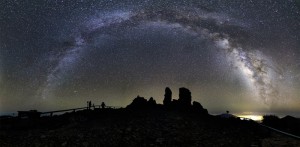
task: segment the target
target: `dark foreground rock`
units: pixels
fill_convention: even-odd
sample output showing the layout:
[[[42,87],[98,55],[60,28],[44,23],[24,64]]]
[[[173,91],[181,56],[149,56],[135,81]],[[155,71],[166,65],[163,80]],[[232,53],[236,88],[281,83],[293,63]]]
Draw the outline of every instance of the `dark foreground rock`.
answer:
[[[37,119],[11,119],[1,120],[0,141],[0,146],[81,146],[260,146],[263,144],[268,144],[271,140],[263,141],[270,136],[270,132],[251,121],[243,121],[235,119],[223,119],[211,116],[203,117],[199,117],[198,113],[189,114],[176,111],[156,110],[135,111],[124,109],[112,110],[114,109],[106,109],[97,111],[84,111],[53,117],[44,117]]]

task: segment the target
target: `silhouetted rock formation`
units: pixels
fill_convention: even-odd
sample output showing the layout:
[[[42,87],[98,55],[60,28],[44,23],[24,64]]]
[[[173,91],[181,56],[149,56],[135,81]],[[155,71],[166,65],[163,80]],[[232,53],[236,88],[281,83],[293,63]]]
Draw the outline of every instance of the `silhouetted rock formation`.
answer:
[[[207,109],[204,109],[202,105],[198,102],[194,101],[192,106],[191,103],[192,97],[189,89],[183,87],[179,89],[179,98],[178,100],[174,99],[172,101],[172,92],[170,88],[168,87],[166,87],[165,92],[163,103],[164,103],[163,107],[160,104],[157,104],[155,100],[154,100],[152,96],[148,101],[143,97],[138,96],[133,100],[131,104],[130,104],[125,108],[132,109],[136,109],[140,110],[152,108],[150,109],[158,109],[165,107],[164,108],[168,110],[173,110],[190,113],[193,112],[194,112],[201,115],[208,115],[208,113]]]
[[[171,104],[172,96],[172,92],[170,88],[168,87],[166,87],[165,92],[163,103],[165,106],[169,106]]]
[[[139,109],[152,108],[157,106],[156,102],[153,98],[152,96],[148,101],[143,97],[138,96],[133,100],[134,101],[125,108],[134,109]]]
[[[192,106],[194,111],[197,112],[198,112],[204,115],[207,115],[208,113],[207,109],[204,109],[203,107],[199,102],[195,101],[193,102],[193,106]]]
[[[127,106],[126,108],[133,109],[141,109],[147,107],[148,102],[147,101],[144,97],[137,96],[132,102],[132,103]]]
[[[193,108],[196,109],[203,109],[203,107],[199,102],[195,101],[193,103]]]
[[[182,87],[183,88],[179,88],[179,97],[178,101],[179,105],[184,106],[191,106],[191,93],[189,89]]]
[[[151,107],[155,107],[156,106],[156,102],[153,98],[152,96],[148,101],[148,105]]]

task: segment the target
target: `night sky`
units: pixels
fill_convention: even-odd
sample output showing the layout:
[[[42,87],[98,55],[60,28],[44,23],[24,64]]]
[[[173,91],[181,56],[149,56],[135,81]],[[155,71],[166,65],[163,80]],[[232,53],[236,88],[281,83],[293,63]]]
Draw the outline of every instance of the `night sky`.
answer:
[[[300,1],[294,0],[238,0],[232,1],[210,0],[88,0],[0,0],[0,112],[9,112],[34,109],[42,111],[73,108],[85,106],[88,99],[99,105],[103,100],[107,105],[118,106],[126,106],[138,95],[148,98],[152,96],[158,103],[162,103],[165,87],[170,87],[173,92],[173,98],[178,99],[178,88],[185,87],[191,90],[193,100],[199,101],[211,113],[219,113],[228,110],[235,113],[253,112],[258,113],[271,113],[300,114]]]

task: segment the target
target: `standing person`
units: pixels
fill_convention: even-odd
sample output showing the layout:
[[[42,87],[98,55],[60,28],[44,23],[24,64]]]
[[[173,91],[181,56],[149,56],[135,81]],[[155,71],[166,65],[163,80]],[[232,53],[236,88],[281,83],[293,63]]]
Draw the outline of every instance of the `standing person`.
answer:
[[[89,101],[89,111],[91,108],[91,101]]]
[[[103,110],[105,107],[106,106],[104,102],[102,102],[101,106]]]

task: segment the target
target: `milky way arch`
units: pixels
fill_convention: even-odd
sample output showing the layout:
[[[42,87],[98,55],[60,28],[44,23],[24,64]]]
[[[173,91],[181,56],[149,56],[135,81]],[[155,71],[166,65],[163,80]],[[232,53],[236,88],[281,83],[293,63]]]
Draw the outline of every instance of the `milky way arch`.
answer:
[[[104,13],[99,16],[93,17],[82,24],[80,28],[74,34],[74,41],[71,42],[72,46],[67,49],[64,54],[59,60],[56,67],[49,71],[45,85],[41,90],[41,94],[43,98],[47,98],[58,85],[63,83],[65,78],[76,65],[76,62],[84,52],[84,51],[92,42],[98,34],[108,34],[106,30],[118,28],[120,26],[130,28],[149,23],[158,23],[170,26],[176,26],[175,29],[180,29],[200,37],[208,39],[217,47],[222,50],[228,61],[238,70],[234,70],[247,85],[251,89],[255,91],[254,95],[256,95],[262,99],[268,105],[276,102],[280,95],[280,91],[276,81],[280,81],[280,77],[282,76],[282,72],[279,68],[275,67],[272,60],[262,52],[254,49],[244,49],[242,45],[238,43],[240,38],[247,37],[242,35],[247,33],[247,26],[241,22],[223,14],[209,12],[199,9],[190,9],[186,10],[174,9],[167,9],[159,10],[143,9],[145,10],[134,11],[117,11]]]

